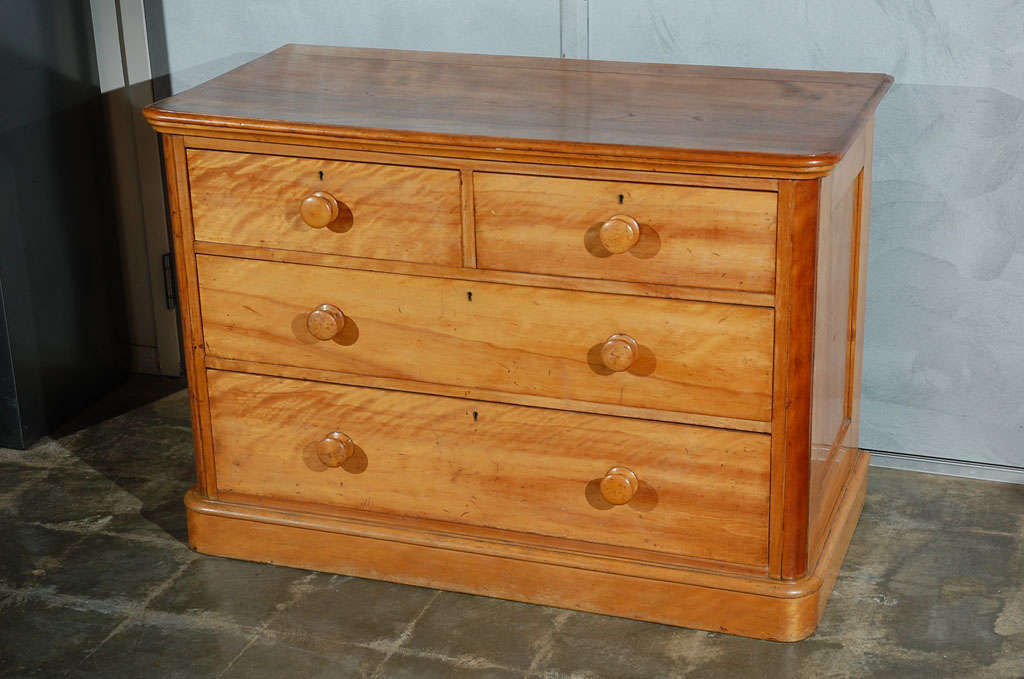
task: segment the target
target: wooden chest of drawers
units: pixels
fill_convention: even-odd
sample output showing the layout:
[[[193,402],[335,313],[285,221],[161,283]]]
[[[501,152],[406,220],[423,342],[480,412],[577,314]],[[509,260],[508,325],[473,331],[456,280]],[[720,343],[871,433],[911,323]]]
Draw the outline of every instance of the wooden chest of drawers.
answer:
[[[191,544],[202,552],[470,592],[777,640],[798,640],[814,632],[864,501],[867,455],[858,449],[859,389],[873,111],[892,80],[888,76],[595,62],[289,46],[144,111],[164,141],[196,447],[198,486],[186,497]]]

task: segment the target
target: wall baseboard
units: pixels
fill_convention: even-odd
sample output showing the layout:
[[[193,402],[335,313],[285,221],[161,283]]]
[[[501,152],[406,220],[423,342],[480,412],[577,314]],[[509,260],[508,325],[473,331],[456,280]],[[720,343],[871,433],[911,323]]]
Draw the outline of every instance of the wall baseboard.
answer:
[[[1024,484],[1024,469],[1008,466],[929,457],[910,454],[871,450],[871,466],[896,469],[983,480],[1020,484]]]

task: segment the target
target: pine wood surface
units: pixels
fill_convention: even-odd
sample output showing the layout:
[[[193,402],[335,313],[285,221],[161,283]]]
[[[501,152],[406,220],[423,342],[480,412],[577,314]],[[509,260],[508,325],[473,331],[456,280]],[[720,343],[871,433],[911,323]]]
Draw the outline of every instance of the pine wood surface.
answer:
[[[266,262],[201,255],[197,257],[206,353],[218,357],[282,364],[566,399],[760,420],[771,417],[772,313],[766,309],[738,306],[574,292]],[[625,331],[638,341],[641,353],[629,370],[614,373],[601,364],[600,349],[610,335]],[[306,330],[307,315],[324,302],[336,305],[349,320],[340,336],[329,342],[318,341]]]
[[[312,135],[369,142],[404,142],[484,150],[546,152],[761,167],[772,170],[827,171],[840,159],[893,80],[885,75],[590,62],[524,57],[518,58],[288,45],[190,90],[147,107],[145,114],[158,130],[177,133],[210,130],[256,134]]]
[[[448,396],[493,402],[607,415],[762,433],[772,433],[772,422],[767,422],[672,411],[654,407],[648,408],[578,401],[568,399],[512,393],[477,387],[467,387],[419,381],[412,379],[377,377],[329,370],[206,356],[205,363],[207,368],[344,385],[399,390],[408,392]]]
[[[203,241],[445,265],[461,265],[461,183],[458,171],[366,163],[359,163],[191,149],[187,155],[195,238]],[[304,199],[316,192],[326,192],[340,204],[339,215],[318,229],[305,222],[299,211]]]
[[[218,491],[343,507],[366,511],[463,523],[755,565],[767,563],[768,467],[769,437],[765,435],[448,398],[215,371],[208,372]],[[618,465],[628,467],[641,481],[633,499],[616,508],[603,498],[599,485],[609,469]],[[353,440],[356,452],[338,468],[327,468],[317,456],[317,444],[335,429]]]
[[[616,280],[766,292],[774,291],[776,194],[767,192],[603,181],[478,172],[474,176],[477,263],[480,268]],[[601,241],[602,223],[618,214],[628,215],[640,225],[639,239],[622,252],[614,255]]]

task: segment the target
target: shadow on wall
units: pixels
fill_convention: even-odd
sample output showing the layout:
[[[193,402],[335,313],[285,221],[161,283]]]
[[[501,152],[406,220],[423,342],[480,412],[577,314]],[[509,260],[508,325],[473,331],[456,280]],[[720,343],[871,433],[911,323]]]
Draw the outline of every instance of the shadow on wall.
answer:
[[[1024,380],[1024,260],[1021,245],[1024,234],[1024,100],[992,88],[915,85],[896,85],[878,111],[872,204],[865,353],[863,444],[869,448],[975,460],[1024,467],[1024,400],[1020,397]]]
[[[154,100],[159,100],[171,95],[169,58],[163,0],[143,0],[149,58]]]
[[[193,87],[255,59],[264,53],[256,51],[244,51],[232,53],[190,68],[178,70],[171,77],[164,6],[163,0],[144,0],[145,17],[154,102]]]
[[[129,366],[117,238],[114,226],[110,163],[105,146],[88,2],[43,4],[25,0],[0,4],[0,63],[6,95],[0,103],[0,262],[6,331],[0,340],[10,352],[10,361],[0,365],[0,382],[7,390],[0,405],[0,445],[23,447],[83,407],[125,377]]]

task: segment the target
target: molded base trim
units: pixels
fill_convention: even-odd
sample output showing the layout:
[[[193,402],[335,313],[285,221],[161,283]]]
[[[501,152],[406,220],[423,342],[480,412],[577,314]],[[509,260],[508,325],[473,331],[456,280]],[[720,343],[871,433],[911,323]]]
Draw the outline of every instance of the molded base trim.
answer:
[[[692,582],[672,568],[672,580],[627,575],[534,560],[527,551],[516,556],[489,554],[490,544],[483,541],[471,551],[357,534],[343,523],[326,526],[322,517],[309,516],[308,527],[302,527],[303,514],[202,498],[193,490],[186,496],[190,546],[203,553],[488,596],[779,641],[798,641],[813,634],[830,594],[863,505],[869,454],[863,452],[847,485],[822,554],[813,573],[798,581],[783,583],[734,575],[715,575],[715,586],[708,585],[708,573],[693,572]]]

